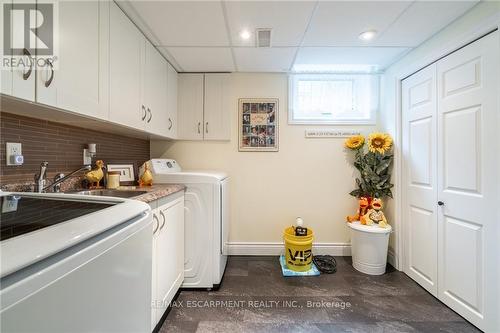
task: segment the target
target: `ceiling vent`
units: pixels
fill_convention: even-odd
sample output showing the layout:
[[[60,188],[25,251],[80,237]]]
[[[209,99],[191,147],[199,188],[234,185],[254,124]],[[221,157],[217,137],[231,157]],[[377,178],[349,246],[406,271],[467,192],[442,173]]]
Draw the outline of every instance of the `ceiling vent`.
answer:
[[[256,29],[256,43],[257,47],[271,47],[271,29]]]

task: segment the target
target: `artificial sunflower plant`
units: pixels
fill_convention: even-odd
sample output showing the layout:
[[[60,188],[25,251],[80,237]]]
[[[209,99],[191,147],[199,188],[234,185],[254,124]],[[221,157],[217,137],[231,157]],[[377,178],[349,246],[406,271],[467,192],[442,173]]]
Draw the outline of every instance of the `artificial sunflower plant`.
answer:
[[[387,133],[381,133],[375,132],[370,134],[365,143],[365,137],[358,135],[348,138],[345,142],[345,147],[350,150],[355,152],[354,166],[360,172],[360,177],[356,179],[357,189],[350,192],[350,195],[357,197],[364,197],[377,198],[392,197],[392,193],[391,189],[393,186],[390,181],[391,176],[390,172],[393,161],[392,143],[392,139]]]

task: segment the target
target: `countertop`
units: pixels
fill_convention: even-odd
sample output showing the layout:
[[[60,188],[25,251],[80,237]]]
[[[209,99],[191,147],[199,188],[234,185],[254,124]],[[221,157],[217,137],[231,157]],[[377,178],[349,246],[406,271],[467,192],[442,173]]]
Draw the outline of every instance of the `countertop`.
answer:
[[[142,194],[136,197],[132,197],[132,199],[148,203],[181,191],[184,191],[186,187],[180,184],[157,184],[157,185],[138,187],[140,186],[120,186],[117,190],[138,191],[148,191],[148,193]]]

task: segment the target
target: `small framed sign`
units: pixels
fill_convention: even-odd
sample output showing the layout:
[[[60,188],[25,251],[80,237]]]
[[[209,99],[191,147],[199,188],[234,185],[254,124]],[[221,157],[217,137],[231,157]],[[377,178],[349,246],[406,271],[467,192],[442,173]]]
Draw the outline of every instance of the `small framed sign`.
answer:
[[[107,167],[107,171],[119,171],[120,173],[120,185],[135,185],[135,170],[136,168],[134,164],[108,164]]]
[[[306,129],[305,132],[305,137],[308,138],[342,138],[349,137],[362,134],[360,133],[362,132],[358,130],[348,129]]]
[[[278,106],[278,99],[274,98],[241,98],[239,101],[239,151],[269,151],[274,152],[278,151],[278,140],[279,136],[278,127],[278,117],[279,113]]]

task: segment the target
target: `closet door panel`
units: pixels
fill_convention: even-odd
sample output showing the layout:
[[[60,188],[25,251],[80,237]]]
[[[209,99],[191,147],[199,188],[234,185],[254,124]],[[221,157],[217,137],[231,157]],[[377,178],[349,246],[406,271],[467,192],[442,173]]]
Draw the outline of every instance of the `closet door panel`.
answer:
[[[498,312],[498,298],[493,291],[498,287],[498,272],[499,248],[496,236],[498,221],[494,218],[498,204],[497,178],[500,167],[496,155],[499,149],[496,138],[498,129],[497,117],[498,109],[497,91],[499,82],[498,77],[498,32],[489,35],[461,49],[438,62],[438,190],[438,198],[445,204],[439,207],[439,299],[484,331],[498,331],[498,326],[494,326]]]
[[[437,296],[437,227],[436,204],[436,124],[435,120],[436,108],[436,65],[431,65],[403,81],[402,90],[403,131],[404,135],[403,142],[404,197],[405,227],[404,233],[405,241],[405,255],[406,261],[404,267],[406,273],[431,293]]]

